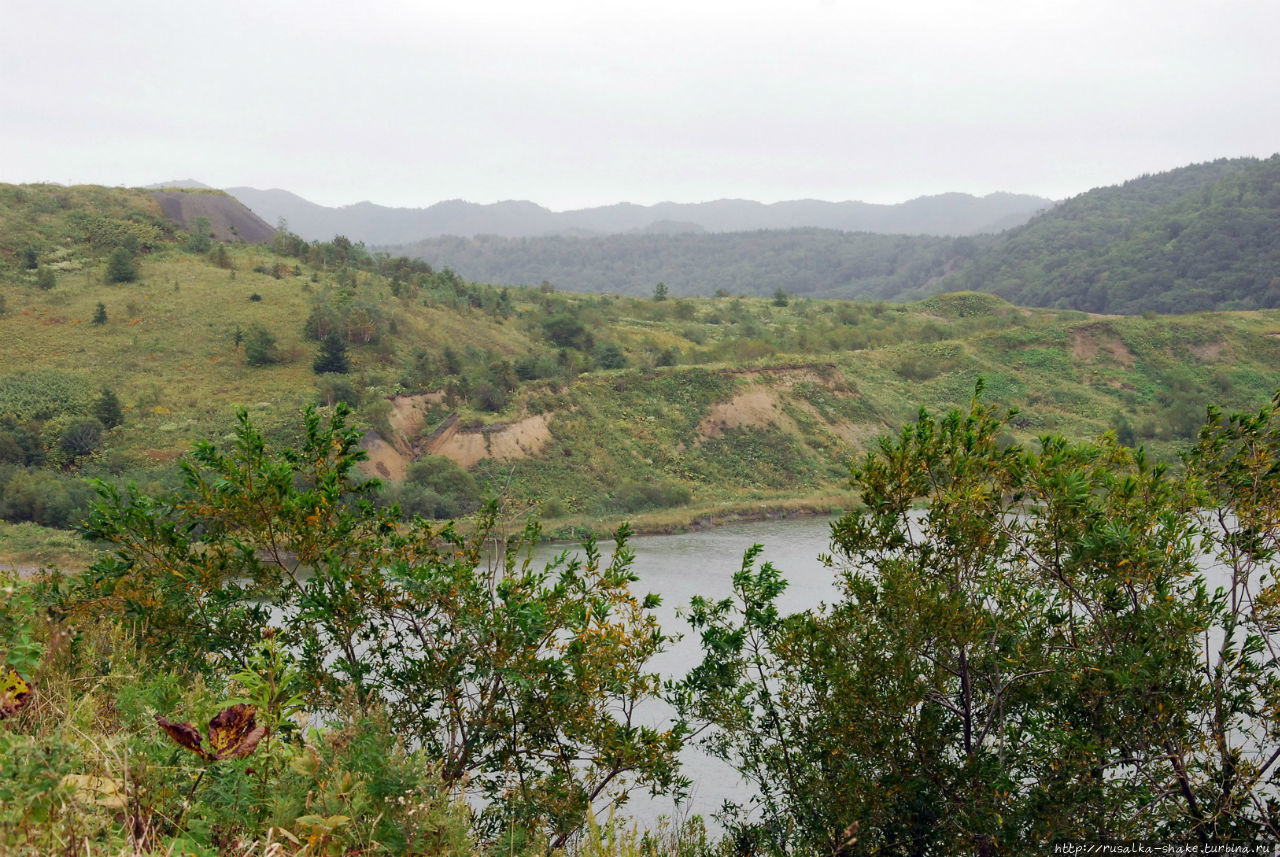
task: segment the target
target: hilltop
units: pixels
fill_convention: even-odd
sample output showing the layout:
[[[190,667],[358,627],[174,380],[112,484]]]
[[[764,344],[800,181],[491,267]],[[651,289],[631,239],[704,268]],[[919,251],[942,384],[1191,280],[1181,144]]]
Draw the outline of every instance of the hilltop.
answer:
[[[1117,186],[1097,189],[1068,200],[1004,235],[964,270],[934,285],[938,289],[974,288],[996,293],[1016,303],[1114,313],[1185,312],[1219,309],[1251,309],[1280,306],[1280,154],[1264,160],[1249,158],[1216,161],[1134,179]]]
[[[175,462],[199,439],[223,442],[233,432],[235,407],[246,408],[271,437],[294,438],[303,406],[349,401],[366,433],[368,472],[389,482],[383,497],[421,515],[462,515],[492,490],[517,507],[535,507],[563,526],[644,516],[657,528],[698,518],[844,506],[847,463],[877,437],[911,420],[920,404],[938,410],[967,402],[980,375],[993,399],[1022,409],[1011,430],[1027,439],[1048,431],[1083,439],[1111,429],[1163,456],[1197,429],[1207,400],[1232,408],[1254,408],[1280,386],[1280,313],[1269,311],[1138,318],[1017,307],[991,295],[957,292],[909,304],[786,298],[635,298],[476,284],[412,259],[375,255],[351,241],[308,242],[284,230],[262,245],[219,241],[179,228],[145,191],[0,185],[0,223],[12,224],[0,245],[0,338],[0,517],[66,525],[92,494],[78,479],[91,475],[160,492],[175,483]],[[133,258],[137,280],[108,283],[109,260],[120,251]],[[104,400],[107,391],[117,401],[119,425]]]

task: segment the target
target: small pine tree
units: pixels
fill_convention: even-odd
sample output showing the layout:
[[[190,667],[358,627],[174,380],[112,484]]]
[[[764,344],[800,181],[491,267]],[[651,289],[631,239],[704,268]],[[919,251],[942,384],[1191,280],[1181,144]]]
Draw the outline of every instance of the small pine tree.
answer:
[[[139,273],[138,269],[128,251],[123,247],[117,247],[108,259],[106,270],[106,276],[109,283],[124,283],[137,281]]]
[[[667,299],[669,291],[668,288],[664,282],[660,282],[655,285],[653,296],[653,300],[658,301],[663,301]]]
[[[784,290],[780,288],[775,291],[772,301],[774,306],[785,307],[789,304],[789,294]]]
[[[252,324],[248,330],[244,343],[244,349],[247,363],[252,366],[262,366],[280,362],[281,358],[275,338],[266,328],[258,324]]]
[[[320,352],[313,364],[313,370],[316,374],[333,373],[347,373],[350,369],[345,343],[337,333],[331,332],[322,340]]]
[[[91,322],[96,325],[105,325],[108,319],[107,311],[103,302],[99,302],[96,307],[94,315]]]
[[[93,414],[102,424],[107,429],[111,429],[122,424],[124,418],[121,404],[115,393],[110,389],[104,387],[99,397],[93,405]]]
[[[38,269],[36,280],[37,286],[43,290],[50,290],[56,286],[56,277],[52,269],[43,266]]]

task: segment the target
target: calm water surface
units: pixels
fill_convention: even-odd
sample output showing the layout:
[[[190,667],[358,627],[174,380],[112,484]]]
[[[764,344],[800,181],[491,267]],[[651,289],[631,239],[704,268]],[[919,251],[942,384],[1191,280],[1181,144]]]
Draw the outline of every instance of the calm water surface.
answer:
[[[700,661],[699,641],[676,611],[684,611],[695,594],[718,600],[731,594],[732,574],[741,568],[743,553],[757,542],[765,548],[757,563],[772,562],[789,583],[778,604],[784,614],[805,609],[834,599],[833,572],[818,561],[818,555],[829,552],[830,518],[810,518],[794,520],[741,523],[678,535],[634,537],[630,542],[637,556],[633,567],[640,579],[632,588],[639,595],[651,592],[662,595],[662,604],[656,612],[667,634],[685,636],[652,662],[653,669],[666,677],[681,677]],[[645,825],[654,822],[659,815],[700,814],[708,820],[727,798],[743,802],[751,789],[739,780],[735,770],[689,746],[683,752],[684,774],[694,782],[690,800],[678,810],[671,798],[651,798],[646,794],[634,792],[623,813]],[[562,545],[540,546],[534,558],[545,562],[562,551],[581,552]],[[653,705],[646,712],[649,723],[660,723],[672,713],[663,705]],[[602,542],[600,548],[606,559],[613,549],[612,542]]]

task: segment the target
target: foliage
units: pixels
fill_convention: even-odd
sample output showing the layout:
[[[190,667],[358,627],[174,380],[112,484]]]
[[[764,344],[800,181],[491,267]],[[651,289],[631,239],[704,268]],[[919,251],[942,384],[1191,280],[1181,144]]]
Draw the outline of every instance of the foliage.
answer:
[[[115,249],[108,258],[105,273],[107,281],[111,283],[127,283],[137,281],[139,274],[138,269],[129,251],[123,246]]]
[[[336,332],[331,332],[322,339],[320,352],[313,363],[313,370],[316,374],[331,373],[345,374],[351,370],[345,344]]]
[[[112,429],[122,424],[124,420],[122,407],[118,397],[112,389],[104,387],[92,407],[93,414],[99,421],[105,429]]]
[[[1173,313],[1280,306],[1280,284],[1275,275],[1277,227],[1280,223],[1280,198],[1274,189],[1280,172],[1280,156],[1264,159],[1221,160],[1139,178],[1118,186],[1097,189],[1064,202],[1009,233],[965,270],[948,279],[941,287],[982,289],[1023,305],[1053,305],[1095,312],[1138,314],[1145,311]]]
[[[754,568],[758,549],[747,552],[730,600],[694,600],[689,619],[701,635],[704,658],[676,694],[682,710],[715,727],[707,745],[759,786],[754,815],[735,807],[728,816],[738,840],[770,853],[1021,853],[1059,840],[1101,841],[1156,837],[1203,842],[1274,841],[1278,810],[1266,797],[1275,786],[1276,733],[1265,713],[1275,704],[1270,605],[1276,488],[1258,481],[1280,453],[1272,422],[1279,404],[1259,417],[1210,421],[1188,463],[1192,481],[1170,479],[1163,467],[1107,438],[1084,445],[1045,435],[1034,449],[1004,442],[1003,430],[1011,416],[975,398],[967,412],[956,410],[939,420],[926,413],[852,468],[864,507],[832,526],[841,598],[831,606],[784,617],[775,603],[786,582],[771,565]],[[1204,541],[1228,563],[1231,585],[1214,593],[1194,563]],[[1213,486],[1218,511],[1202,514],[1200,485]]]
[[[185,466],[186,491],[160,500],[103,486],[105,501],[94,513],[86,532],[113,545],[113,553],[96,562],[63,608],[82,620],[118,617],[138,624],[144,651],[210,670],[248,664],[269,622],[295,656],[310,710],[333,710],[353,688],[361,709],[387,718],[394,732],[440,761],[444,784],[455,787],[466,781],[486,799],[476,828],[490,837],[510,826],[561,844],[581,826],[589,806],[622,798],[632,783],[655,789],[675,789],[680,732],[640,725],[634,707],[657,691],[658,679],[644,667],[667,643],[652,614],[657,600],[632,596],[632,556],[622,530],[611,562],[588,542],[585,561],[561,559],[536,569],[526,555],[538,533],[535,525],[507,545],[489,546],[496,522],[491,508],[469,536],[418,521],[406,531],[368,501],[377,484],[353,480],[360,434],[345,424],[346,409],[338,405],[326,423],[313,411],[307,415],[304,439],[298,447],[275,455],[242,412],[233,451],[200,443]]]
[[[246,362],[251,366],[262,366],[279,363],[282,359],[275,336],[263,325],[255,323],[248,327],[243,344]]]

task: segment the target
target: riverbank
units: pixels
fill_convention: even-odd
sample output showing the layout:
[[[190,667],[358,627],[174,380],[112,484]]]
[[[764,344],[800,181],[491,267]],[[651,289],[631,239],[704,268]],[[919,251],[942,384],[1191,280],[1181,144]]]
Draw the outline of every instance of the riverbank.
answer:
[[[589,535],[604,538],[611,536],[621,524],[628,523],[637,535],[667,535],[701,530],[733,523],[778,520],[831,515],[852,507],[855,498],[848,492],[830,492],[796,497],[782,497],[690,506],[609,519],[593,519],[581,517],[546,518],[542,521],[544,536],[548,541],[563,542],[577,541]]]
[[[852,494],[832,492],[798,497],[778,497],[682,507],[624,517],[597,519],[570,516],[542,519],[544,539],[551,542],[576,542],[589,535],[608,539],[624,523],[628,523],[637,535],[667,535],[708,529],[731,523],[778,520],[833,515],[853,505]],[[30,523],[0,522],[0,569],[27,576],[42,568],[56,568],[70,572],[81,571],[89,567],[105,547],[81,539],[72,531],[53,529]]]

